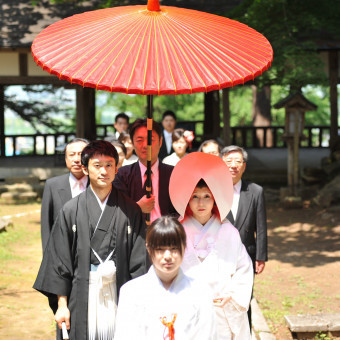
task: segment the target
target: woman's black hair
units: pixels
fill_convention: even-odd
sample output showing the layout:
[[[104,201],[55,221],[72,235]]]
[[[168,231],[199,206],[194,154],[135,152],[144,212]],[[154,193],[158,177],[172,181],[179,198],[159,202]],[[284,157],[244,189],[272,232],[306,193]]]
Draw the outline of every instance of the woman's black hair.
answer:
[[[111,143],[116,149],[116,147],[120,147],[122,150],[125,156],[127,155],[127,150],[124,144],[116,140],[114,141],[111,142]]]
[[[177,247],[179,250],[182,257],[183,255],[183,251],[186,246],[186,234],[184,229],[182,225],[177,218],[170,216],[162,216],[156,220],[147,228],[146,237],[146,243],[151,259],[154,255],[156,249],[162,247]]]
[[[122,143],[124,143],[127,139],[131,140],[130,134],[128,132],[124,131],[122,132],[121,132],[118,138],[118,141]]]
[[[87,168],[88,168],[88,164],[90,159],[96,154],[103,155],[111,157],[115,159],[115,166],[117,167],[119,161],[119,157],[117,151],[113,145],[110,142],[101,140],[96,140],[98,141],[93,141],[88,144],[83,150],[81,156],[81,164]]]
[[[175,129],[172,134],[172,143],[173,143],[177,141],[181,138],[185,136],[184,135],[185,130],[182,128],[177,128],[179,129]]]
[[[196,187],[201,188],[205,187],[209,188],[205,181],[201,178],[200,180],[196,185]]]

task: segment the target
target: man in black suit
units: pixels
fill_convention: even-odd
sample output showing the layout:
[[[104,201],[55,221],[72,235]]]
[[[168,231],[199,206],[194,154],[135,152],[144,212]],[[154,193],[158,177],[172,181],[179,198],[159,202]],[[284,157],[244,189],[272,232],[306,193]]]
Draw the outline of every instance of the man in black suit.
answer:
[[[115,116],[115,121],[113,125],[115,129],[115,132],[114,137],[117,141],[120,135],[123,131],[127,131],[129,127],[129,116],[123,112],[120,113]]]
[[[120,168],[113,183],[116,188],[126,194],[136,202],[140,207],[143,213],[150,213],[150,218],[151,222],[163,215],[172,214],[176,213],[169,196],[169,181],[173,167],[160,162],[158,158],[159,153],[162,143],[162,133],[160,125],[156,122],[153,122],[152,139],[151,164],[152,176],[152,194],[150,198],[147,197],[143,188],[146,180],[147,152],[147,119],[137,119],[130,128],[130,135],[136,153],[139,159],[138,162]]]
[[[248,253],[252,260],[255,274],[260,274],[264,269],[265,263],[268,259],[267,254],[267,232],[266,211],[263,191],[262,187],[256,184],[242,180],[242,176],[246,168],[246,164],[248,159],[248,154],[243,148],[232,145],[224,148],[221,150],[222,158],[228,167],[232,177],[234,189],[234,195],[232,207],[228,215],[229,220],[239,231],[241,239]],[[248,317],[251,325],[251,311],[249,307]]]
[[[172,133],[173,133],[176,126],[177,119],[175,113],[169,110],[163,113],[162,120],[163,131],[162,136],[163,140],[159,153],[159,157],[161,161],[166,157],[173,153],[175,151],[172,147]]]
[[[65,162],[68,169],[69,173],[51,178],[46,181],[42,198],[41,213],[41,234],[43,251],[47,244],[51,231],[53,225],[57,217],[60,210],[66,202],[86,189],[88,180],[87,176],[84,175],[81,165],[81,152],[88,143],[88,140],[77,138],[67,144],[65,148]]]
[[[232,207],[228,217],[240,233],[241,238],[253,262],[255,274],[260,274],[264,269],[267,259],[267,232],[266,211],[263,191],[262,187],[254,183],[248,182],[241,179],[246,167],[246,163],[248,159],[247,151],[240,147],[231,145],[222,149],[222,158],[227,165],[232,176],[234,188],[234,198]]]

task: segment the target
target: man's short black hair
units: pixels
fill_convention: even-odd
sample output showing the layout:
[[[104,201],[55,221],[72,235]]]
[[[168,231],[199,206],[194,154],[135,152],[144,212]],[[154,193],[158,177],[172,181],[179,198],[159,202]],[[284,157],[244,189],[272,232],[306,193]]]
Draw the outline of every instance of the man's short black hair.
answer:
[[[141,127],[147,127],[147,119],[138,119],[131,125],[130,130],[130,135],[132,143],[133,143],[133,137],[137,129]],[[159,123],[153,121],[152,126],[152,130],[156,132],[159,137],[159,140],[162,136],[162,129]]]
[[[84,138],[77,138],[79,137],[75,138],[68,142],[65,146],[64,151],[65,156],[66,154],[66,150],[68,146],[74,143],[81,142],[85,143],[86,145],[89,144],[89,140],[88,140]]]
[[[177,120],[177,118],[174,112],[170,110],[168,110],[164,112],[162,116],[162,122],[166,116],[171,116],[176,122]]]
[[[199,147],[198,150],[198,152],[202,152],[203,148],[209,144],[216,144],[218,147],[218,152],[221,153],[222,146],[221,145],[217,140],[213,139],[208,139],[210,140],[203,141]]]
[[[120,113],[115,116],[115,123],[117,123],[118,119],[121,118],[125,119],[129,125],[129,116],[123,112]]]
[[[119,157],[117,151],[113,145],[110,142],[101,140],[96,140],[98,141],[93,141],[88,144],[83,150],[81,156],[81,164],[87,168],[88,168],[88,164],[90,159],[94,157],[93,156],[97,154],[107,156],[114,158],[115,162],[115,166],[117,167],[119,161]]]

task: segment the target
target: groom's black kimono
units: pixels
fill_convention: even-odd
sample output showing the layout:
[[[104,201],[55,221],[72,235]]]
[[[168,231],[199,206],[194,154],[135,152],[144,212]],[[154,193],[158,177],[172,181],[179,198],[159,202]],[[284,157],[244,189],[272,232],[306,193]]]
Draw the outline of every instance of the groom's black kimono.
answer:
[[[113,257],[117,269],[116,274],[117,293],[124,283],[145,273],[146,250],[145,245],[145,226],[140,208],[132,200],[120,193],[113,187],[102,216],[94,234],[94,231],[101,214],[101,209],[90,186],[86,191],[65,204],[54,225],[52,231],[34,287],[39,291],[48,296],[50,300],[56,301],[56,295],[67,296],[71,317],[70,339],[82,340],[87,338],[88,328],[87,324],[89,276],[90,264],[100,264],[91,250],[92,247],[104,261],[111,251],[115,249]],[[57,339],[61,339],[61,333],[58,329]],[[53,310],[57,310],[57,304]]]

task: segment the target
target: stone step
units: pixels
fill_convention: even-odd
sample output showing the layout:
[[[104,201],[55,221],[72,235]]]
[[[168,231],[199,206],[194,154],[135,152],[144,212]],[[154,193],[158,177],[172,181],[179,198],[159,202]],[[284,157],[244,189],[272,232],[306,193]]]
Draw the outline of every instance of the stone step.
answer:
[[[291,332],[296,335],[296,339],[314,339],[317,333],[321,332],[333,334],[333,336],[340,334],[340,314],[330,314],[320,313],[318,314],[313,314],[285,315],[284,317],[286,322]]]
[[[8,204],[19,203],[29,202],[36,201],[38,194],[35,192],[26,192],[22,193],[18,192],[6,192],[1,194],[1,199],[4,204]]]
[[[42,197],[44,186],[45,185],[41,183],[33,184],[20,183],[18,184],[12,184],[10,185],[6,184],[0,185],[0,196],[2,193],[9,192],[14,193],[35,192],[38,194],[38,197]]]
[[[12,228],[13,224],[12,221],[9,219],[0,218],[0,232],[2,232],[6,231],[6,228],[11,226]]]
[[[5,184],[10,184],[8,185],[22,183],[34,185],[32,184],[37,184],[41,181],[40,180],[37,176],[24,176],[22,177],[6,177],[5,180]]]

